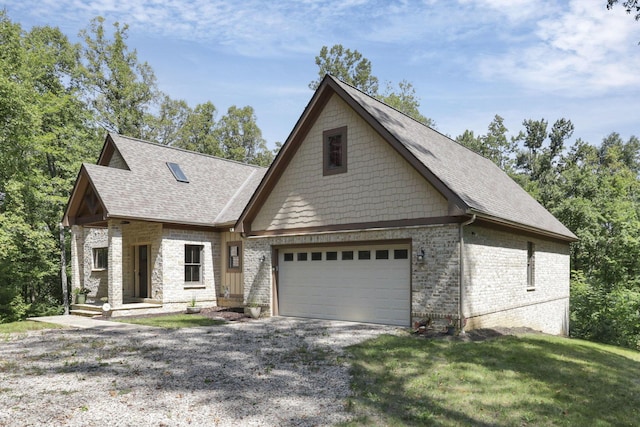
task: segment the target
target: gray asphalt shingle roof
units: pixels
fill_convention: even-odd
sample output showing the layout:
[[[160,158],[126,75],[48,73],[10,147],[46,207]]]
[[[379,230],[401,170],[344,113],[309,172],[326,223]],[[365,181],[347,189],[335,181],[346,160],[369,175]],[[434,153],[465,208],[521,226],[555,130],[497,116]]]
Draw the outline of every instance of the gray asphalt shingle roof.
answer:
[[[83,165],[110,217],[132,218],[192,225],[221,225],[235,222],[242,211],[248,199],[266,172],[265,168],[249,165],[114,134],[109,134],[115,147],[125,160],[130,170],[91,164]],[[188,179],[189,183],[177,182],[166,162],[177,163]]]
[[[381,125],[423,165],[428,169],[454,194],[464,203],[468,212],[549,232],[572,239],[577,237],[494,163],[434,130],[354,88],[330,76],[326,77],[331,80],[368,113],[372,119]]]

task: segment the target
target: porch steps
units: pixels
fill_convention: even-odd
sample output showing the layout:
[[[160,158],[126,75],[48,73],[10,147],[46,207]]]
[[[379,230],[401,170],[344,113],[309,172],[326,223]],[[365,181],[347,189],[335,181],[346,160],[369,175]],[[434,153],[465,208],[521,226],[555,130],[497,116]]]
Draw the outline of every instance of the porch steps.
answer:
[[[137,311],[141,314],[146,314],[150,311],[155,311],[162,308],[162,304],[154,301],[152,302],[129,302],[120,307],[113,309],[109,312],[109,316],[117,317],[125,315],[135,315]],[[73,315],[88,317],[103,317],[102,304],[97,304],[87,303],[85,304],[72,304],[71,307],[70,314]]]
[[[102,317],[102,310],[101,306],[96,305],[92,304],[72,304],[71,307],[70,314],[75,315],[87,317]]]

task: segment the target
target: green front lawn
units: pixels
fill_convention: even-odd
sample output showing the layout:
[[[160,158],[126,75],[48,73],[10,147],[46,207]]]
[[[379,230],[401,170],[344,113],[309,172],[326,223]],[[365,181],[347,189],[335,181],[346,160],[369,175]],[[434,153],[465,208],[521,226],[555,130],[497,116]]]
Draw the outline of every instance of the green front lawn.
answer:
[[[18,321],[16,322],[4,323],[0,323],[0,334],[4,335],[14,333],[24,333],[30,331],[40,330],[47,329],[56,329],[63,328],[63,326],[43,322],[31,321]]]
[[[173,314],[169,315],[163,315],[150,317],[136,318],[124,318],[112,319],[122,323],[128,323],[172,329],[183,328],[206,326],[214,326],[226,323],[224,320],[214,319],[195,314]]]
[[[350,426],[390,425],[485,426],[636,426],[640,417],[640,352],[585,341],[531,334],[518,337],[507,336],[480,342],[461,342],[410,337],[383,336],[348,349],[353,363],[352,397],[346,406],[357,418]]]

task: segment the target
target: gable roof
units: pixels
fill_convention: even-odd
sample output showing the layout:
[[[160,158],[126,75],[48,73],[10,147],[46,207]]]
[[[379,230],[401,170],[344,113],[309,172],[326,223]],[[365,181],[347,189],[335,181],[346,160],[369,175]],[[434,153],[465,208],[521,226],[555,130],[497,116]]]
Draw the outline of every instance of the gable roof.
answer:
[[[104,210],[101,221],[111,218],[134,219],[187,225],[210,226],[232,225],[237,219],[252,193],[266,172],[266,168],[250,165],[114,134],[108,134],[98,164],[83,164],[67,208],[63,222],[67,225],[75,222],[75,216],[80,210],[87,191],[95,192]],[[181,182],[176,179],[168,166],[168,162],[178,164],[190,182]],[[111,159],[116,160],[110,168]]]
[[[327,75],[323,80],[258,188],[237,223],[235,228],[244,232],[268,195],[269,189],[273,187],[327,101],[334,95],[339,96],[370,125],[429,182],[444,196],[459,214],[474,215],[488,221],[570,241],[576,240],[576,236],[541,205],[494,163],[434,130],[334,77]]]

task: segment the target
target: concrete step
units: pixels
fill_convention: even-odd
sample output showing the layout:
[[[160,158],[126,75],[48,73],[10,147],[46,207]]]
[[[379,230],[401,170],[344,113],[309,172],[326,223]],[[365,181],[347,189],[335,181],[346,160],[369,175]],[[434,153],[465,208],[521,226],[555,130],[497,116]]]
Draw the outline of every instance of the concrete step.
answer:
[[[93,310],[72,309],[71,311],[70,309],[70,314],[73,315],[85,317],[102,317],[102,313],[101,312],[97,312]]]
[[[72,304],[71,307],[70,314],[75,315],[87,317],[91,317],[102,316],[102,310],[101,305],[87,304]]]
[[[92,304],[86,303],[84,304],[72,304],[71,307],[72,310],[77,310],[94,311],[97,313],[101,313],[102,311],[102,304]]]

